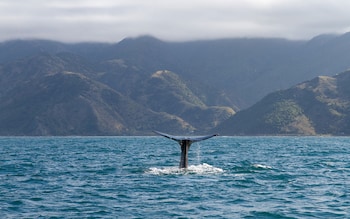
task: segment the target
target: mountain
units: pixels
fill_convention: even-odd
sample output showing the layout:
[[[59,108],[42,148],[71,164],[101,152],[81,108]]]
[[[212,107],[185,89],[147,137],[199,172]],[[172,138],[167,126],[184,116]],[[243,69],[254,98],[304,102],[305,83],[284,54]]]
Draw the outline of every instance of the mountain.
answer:
[[[198,96],[205,99],[206,105],[224,105],[232,107],[236,110],[247,108],[269,93],[281,89],[285,89],[302,81],[309,80],[319,75],[325,75],[330,76],[350,68],[350,32],[342,35],[320,35],[310,40],[296,41],[273,38],[241,38],[184,42],[165,42],[150,36],[145,36],[134,38],[127,38],[117,43],[112,44],[102,43],[89,43],[67,44],[44,40],[17,40],[0,43],[0,64],[44,53],[54,55],[61,53],[69,53],[77,56],[94,66],[98,66],[102,62],[107,62],[115,60],[126,63],[130,67],[138,68],[139,72],[147,76],[159,70],[168,70],[176,73],[191,86],[193,92]],[[217,102],[214,94],[222,94],[226,96],[225,102]]]
[[[302,81],[309,80],[319,75],[331,76],[350,67],[350,32],[342,35],[321,35],[307,41],[294,41],[281,39],[255,38],[245,38],[180,42],[165,42],[150,36],[125,39],[118,43],[85,43],[69,44],[45,40],[15,40],[0,43],[0,135],[125,135],[148,134],[155,129],[181,134],[191,132],[207,132],[218,126],[225,127],[222,122],[234,115],[236,111],[242,110],[238,115],[231,118],[238,118],[269,93],[288,88]],[[299,117],[306,130],[294,131],[298,133],[323,133],[310,120],[311,116]],[[287,109],[299,115],[304,106],[290,102],[280,103],[283,110]],[[293,133],[293,131],[282,131],[278,128],[270,131],[266,127],[266,133]],[[231,126],[222,132],[231,132]],[[297,129],[292,125],[289,130]]]
[[[271,93],[250,108],[241,111],[217,127],[217,131],[225,135],[276,135],[274,134],[284,135],[350,135],[350,70],[332,77],[326,76],[320,76],[306,82],[299,84],[288,89]]]
[[[154,111],[165,112],[179,116],[191,124],[195,127],[214,127],[231,116],[235,113],[232,108],[223,106],[208,106],[199,98],[194,94],[180,78],[179,76],[172,72],[164,70],[156,72],[144,80],[137,89],[134,89],[134,93],[131,95],[135,101],[148,107]],[[211,121],[210,125],[207,121]]]
[[[201,124],[208,129],[214,126],[216,122],[227,118],[235,112],[229,107],[208,107],[194,95],[188,96],[191,92],[175,73],[164,71],[166,75],[172,75],[165,85],[174,87],[172,93],[176,99],[170,99],[169,103],[174,103],[173,108],[163,109],[155,107],[147,107],[150,103],[141,101],[142,97],[133,99],[127,92],[122,93],[104,83],[99,82],[104,80],[105,73],[95,72],[93,67],[71,54],[62,53],[58,55],[39,55],[19,60],[12,63],[5,64],[0,67],[0,135],[131,135],[146,134],[156,129],[180,133],[195,131]],[[204,115],[198,118],[200,122],[193,119],[189,122],[174,112],[168,112],[172,110],[181,111],[192,110],[193,114]],[[141,85],[146,93],[153,93],[152,89],[158,90],[164,83],[156,83],[149,86]],[[141,78],[134,81],[135,87],[142,82]],[[187,98],[189,102],[184,104],[180,103]],[[171,83],[173,79],[179,84]],[[127,80],[131,85],[133,80]],[[130,76],[130,71],[126,71]]]

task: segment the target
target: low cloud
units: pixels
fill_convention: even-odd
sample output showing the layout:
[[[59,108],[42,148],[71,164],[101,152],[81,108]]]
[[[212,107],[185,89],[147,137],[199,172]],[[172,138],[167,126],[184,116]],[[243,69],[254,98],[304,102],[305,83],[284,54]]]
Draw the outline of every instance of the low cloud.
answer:
[[[294,39],[307,39],[322,33],[343,33],[350,30],[350,14],[346,9],[350,8],[350,2],[343,0],[334,1],[322,0],[263,0],[259,1],[249,0],[242,1],[222,0],[181,0],[177,1],[167,0],[121,0],[117,1],[109,0],[92,1],[88,0],[53,0],[49,1],[41,0],[2,0],[0,4],[0,27],[1,33],[0,40],[28,38],[42,38],[70,42],[93,41],[116,42],[126,37],[131,37],[145,34],[154,36],[164,40],[177,41],[204,39],[212,39],[234,37],[280,37]]]

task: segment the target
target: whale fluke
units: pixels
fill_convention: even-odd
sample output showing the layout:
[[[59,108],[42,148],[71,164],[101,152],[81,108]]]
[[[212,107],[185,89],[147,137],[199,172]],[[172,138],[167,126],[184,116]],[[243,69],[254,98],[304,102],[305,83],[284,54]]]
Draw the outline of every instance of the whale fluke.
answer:
[[[157,131],[153,131],[156,133],[162,136],[178,142],[180,144],[181,150],[181,157],[180,161],[179,168],[187,168],[188,166],[188,152],[190,147],[192,143],[208,139],[219,135],[215,134],[203,136],[176,136],[165,133],[164,133]]]

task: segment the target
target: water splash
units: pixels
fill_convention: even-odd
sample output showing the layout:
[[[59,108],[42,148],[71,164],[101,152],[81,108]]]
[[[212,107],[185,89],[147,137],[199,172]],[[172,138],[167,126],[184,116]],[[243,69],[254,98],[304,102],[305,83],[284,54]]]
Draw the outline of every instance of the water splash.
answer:
[[[197,143],[196,151],[197,163],[200,164],[201,162],[201,144],[199,143]]]
[[[224,170],[220,168],[215,167],[205,163],[198,165],[191,165],[186,169],[180,169],[177,167],[169,167],[159,168],[153,167],[146,171],[146,173],[154,175],[178,175],[195,174],[202,175],[215,174],[219,174],[224,172]]]
[[[187,172],[197,174],[212,174],[223,173],[224,171],[223,169],[209,165],[210,164],[202,163],[204,164],[196,165],[190,165],[187,170]]]

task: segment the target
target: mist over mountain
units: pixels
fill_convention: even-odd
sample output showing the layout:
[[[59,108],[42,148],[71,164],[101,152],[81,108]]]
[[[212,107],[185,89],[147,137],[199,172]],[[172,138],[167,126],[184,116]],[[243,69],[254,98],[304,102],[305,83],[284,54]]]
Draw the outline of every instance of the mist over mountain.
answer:
[[[44,40],[16,40],[0,43],[0,135],[122,135],[149,134],[154,128],[175,133],[206,132],[218,126],[223,133],[236,134],[250,134],[255,132],[237,131],[228,123],[253,108],[258,101],[269,93],[288,88],[303,81],[310,80],[320,75],[331,76],[348,69],[350,65],[350,33],[342,35],[320,35],[308,41],[293,41],[281,39],[270,39],[248,38],[213,40],[186,42],[165,42],[149,36],[125,39],[116,44],[98,43],[85,43],[69,44]],[[304,121],[306,127],[303,133],[327,133]],[[282,131],[275,128],[275,133],[294,133]],[[236,116],[232,115],[241,110]]]

